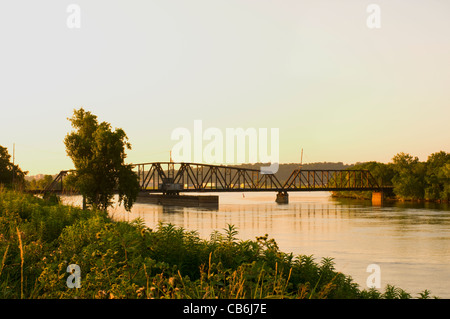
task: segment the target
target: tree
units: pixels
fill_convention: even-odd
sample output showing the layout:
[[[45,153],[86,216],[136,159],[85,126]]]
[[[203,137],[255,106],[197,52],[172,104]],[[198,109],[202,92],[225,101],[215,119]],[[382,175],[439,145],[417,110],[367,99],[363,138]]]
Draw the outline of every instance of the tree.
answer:
[[[425,198],[431,200],[445,199],[446,201],[448,198],[448,193],[444,190],[446,185],[449,181],[444,168],[447,164],[450,165],[450,154],[443,151],[439,151],[441,152],[434,153],[429,156],[427,162],[427,174],[425,179],[427,184],[425,191]]]
[[[131,146],[123,129],[117,128],[113,131],[110,124],[105,122],[98,123],[97,116],[81,108],[78,110],[74,110],[73,117],[68,119],[75,130],[67,135],[64,140],[67,154],[73,161],[76,171],[73,178],[76,186],[86,200],[87,204],[95,208],[105,210],[113,204],[112,199],[116,191],[119,195],[119,203],[123,203],[126,210],[130,211],[140,189],[137,174],[132,171],[132,167],[124,163],[126,156],[125,149],[131,150]]]
[[[391,164],[386,164],[374,161],[369,162],[355,164],[351,169],[364,169],[368,170],[380,186],[392,186],[392,179],[395,173]]]
[[[18,165],[14,165],[10,160],[11,157],[8,152],[7,148],[0,146],[0,184],[8,185],[9,186],[14,184],[19,185],[24,185],[25,176],[28,172],[24,172],[20,169]]]
[[[405,199],[422,199],[424,196],[425,180],[424,182],[426,171],[426,164],[419,161],[418,157],[414,157],[409,154],[406,154],[402,152],[393,157],[393,167],[396,174],[392,179],[395,194],[399,197]]]
[[[372,176],[380,186],[392,186],[392,179],[395,173],[393,169],[392,164],[386,164],[374,161],[369,162],[365,162],[361,163],[359,162],[352,166],[347,169],[350,170],[368,170]],[[372,195],[372,191],[334,191],[332,196],[341,197],[346,197],[362,199],[371,199]],[[365,182],[359,174],[354,177],[356,179],[356,183],[364,184]]]
[[[53,180],[53,176],[51,175],[43,175],[45,176],[39,179],[34,178],[26,182],[27,188],[31,190],[41,190],[45,189],[45,187],[51,184]]]
[[[443,182],[443,188],[441,192],[440,198],[449,201],[450,199],[450,163],[446,163],[445,165],[441,167],[439,173],[439,177]]]

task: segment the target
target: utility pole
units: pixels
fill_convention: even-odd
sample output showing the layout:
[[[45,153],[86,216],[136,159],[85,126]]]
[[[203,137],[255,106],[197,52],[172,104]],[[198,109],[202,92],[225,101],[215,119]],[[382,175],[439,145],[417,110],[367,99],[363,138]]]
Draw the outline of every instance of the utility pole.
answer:
[[[12,175],[13,173],[12,178],[12,185],[14,188],[15,178],[15,143],[13,143],[13,164]]]
[[[301,156],[300,169],[302,168],[303,156],[303,147],[301,150]]]

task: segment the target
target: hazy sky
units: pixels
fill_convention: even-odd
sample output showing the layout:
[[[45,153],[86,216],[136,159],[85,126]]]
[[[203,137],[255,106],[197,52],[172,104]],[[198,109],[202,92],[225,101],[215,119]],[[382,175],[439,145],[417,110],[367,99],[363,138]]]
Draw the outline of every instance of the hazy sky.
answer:
[[[397,152],[408,152],[424,160],[433,152],[450,150],[450,1],[414,0],[403,1],[323,0],[297,1],[275,0],[241,0],[75,1],[11,1],[0,2],[0,144],[11,150],[16,143],[16,163],[31,174],[54,173],[73,167],[62,141],[71,128],[67,120],[75,108],[83,107],[97,115],[100,119],[125,130],[133,147],[128,153],[128,161],[133,163],[168,160],[170,150],[176,142],[171,140],[171,132],[178,127],[193,129],[194,120],[203,120],[203,128],[280,128],[280,162],[299,162],[301,148],[304,148],[304,162],[337,161],[347,163],[375,160],[388,163]],[[372,2],[381,7],[381,29],[368,29],[366,8]],[[81,28],[70,29],[67,25],[67,7],[74,2],[81,8]]]

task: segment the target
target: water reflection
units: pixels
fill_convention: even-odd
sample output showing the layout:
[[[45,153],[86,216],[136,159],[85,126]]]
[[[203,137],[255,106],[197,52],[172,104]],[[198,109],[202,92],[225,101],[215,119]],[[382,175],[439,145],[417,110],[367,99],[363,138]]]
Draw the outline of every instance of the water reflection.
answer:
[[[381,282],[383,287],[388,283],[396,285],[414,294],[427,289],[437,296],[449,298],[450,277],[450,211],[446,205],[406,203],[388,203],[382,207],[373,207],[368,201],[337,201],[330,198],[328,193],[306,193],[290,194],[290,203],[286,205],[279,205],[274,202],[276,194],[266,193],[252,193],[238,194],[220,194],[220,207],[213,210],[195,208],[169,207],[147,204],[136,204],[130,212],[125,212],[120,206],[109,210],[114,219],[131,221],[137,218],[143,219],[146,225],[151,228],[157,227],[159,222],[169,223],[199,232],[200,236],[207,239],[214,230],[222,231],[230,223],[238,228],[240,239],[251,239],[266,234],[275,239],[282,251],[298,254],[314,255],[318,260],[322,257],[333,257],[338,270],[351,275],[364,288],[368,274],[366,270],[367,266],[374,263],[380,265],[382,273]],[[66,198],[68,202],[77,203],[78,198]]]

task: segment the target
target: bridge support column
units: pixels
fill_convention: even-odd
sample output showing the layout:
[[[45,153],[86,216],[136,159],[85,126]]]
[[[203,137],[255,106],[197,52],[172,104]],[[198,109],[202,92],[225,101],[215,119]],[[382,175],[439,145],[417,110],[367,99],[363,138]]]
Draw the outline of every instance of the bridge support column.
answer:
[[[289,197],[288,193],[284,191],[285,192],[279,191],[276,197],[276,202],[280,204],[288,204],[289,202]]]
[[[372,192],[372,205],[377,206],[382,206],[384,202],[384,193],[382,192]]]

